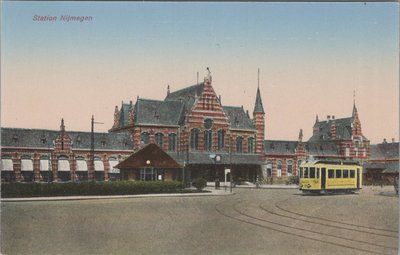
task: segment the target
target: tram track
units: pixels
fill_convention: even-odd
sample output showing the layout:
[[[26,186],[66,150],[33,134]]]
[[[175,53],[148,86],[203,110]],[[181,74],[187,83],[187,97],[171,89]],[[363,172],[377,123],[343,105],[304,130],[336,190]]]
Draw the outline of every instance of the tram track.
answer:
[[[395,233],[397,235],[393,235],[393,237],[398,238],[398,231],[389,229],[372,227],[354,224],[352,223],[334,220],[321,217],[314,216],[300,213],[288,210],[279,205],[280,204],[290,199],[286,199],[286,200],[275,202],[275,207],[281,210],[290,214],[295,214],[293,215],[301,216],[306,218],[310,218],[319,220],[329,222],[341,224],[348,226],[352,226],[365,229],[372,230],[382,231],[391,233]]]
[[[305,239],[319,242],[353,250],[373,254],[383,254],[381,255],[394,254],[393,252],[388,252],[388,250],[392,250],[397,251],[397,247],[373,243],[366,241],[353,239],[335,235],[312,230],[300,227],[296,227],[288,225],[278,221],[274,221],[270,219],[263,218],[248,214],[238,209],[238,205],[246,201],[239,200],[241,201],[236,201],[229,207],[238,215],[231,215],[222,211],[216,204],[215,209],[219,214],[237,221],[256,226],[266,229],[285,234]],[[368,249],[360,248],[355,245],[354,244],[361,244],[366,246],[375,247],[375,249]],[[308,232],[311,236],[307,236],[302,233],[296,233],[296,231]],[[318,237],[315,237],[311,235],[318,235]],[[341,243],[336,241],[340,240]],[[349,242],[353,244],[353,245],[350,245]],[[259,207],[262,205],[260,203]],[[324,236],[324,238],[320,237]]]
[[[386,237],[395,238],[393,239],[398,239],[398,235],[388,234],[377,233],[375,232],[364,230],[359,230],[352,228],[340,226],[335,225],[327,223],[320,223],[309,220],[300,219],[293,216],[290,216],[275,212],[265,208],[261,203],[258,207],[270,214],[282,217],[308,223],[311,223],[316,225],[330,227],[339,229],[344,230],[354,231],[357,232],[362,233],[379,236]],[[361,228],[366,228],[366,227],[353,224],[349,224],[340,222],[336,222],[334,223],[340,224]],[[322,219],[316,217],[308,216],[308,218],[321,220],[322,222]],[[286,210],[285,211],[285,212],[290,213],[290,211]],[[379,231],[387,231],[385,230],[379,229]],[[280,209],[278,206],[277,208]],[[276,203],[275,206],[276,207]]]

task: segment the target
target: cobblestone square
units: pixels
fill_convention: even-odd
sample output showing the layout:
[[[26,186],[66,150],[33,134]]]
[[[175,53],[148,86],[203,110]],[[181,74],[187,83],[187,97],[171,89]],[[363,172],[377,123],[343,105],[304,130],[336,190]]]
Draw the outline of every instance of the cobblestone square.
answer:
[[[297,189],[252,189],[236,188],[233,195],[197,197],[158,197],[69,201],[3,202],[1,206],[1,254],[398,254],[398,198],[394,194],[393,187],[386,187],[366,187],[357,195],[303,196]]]

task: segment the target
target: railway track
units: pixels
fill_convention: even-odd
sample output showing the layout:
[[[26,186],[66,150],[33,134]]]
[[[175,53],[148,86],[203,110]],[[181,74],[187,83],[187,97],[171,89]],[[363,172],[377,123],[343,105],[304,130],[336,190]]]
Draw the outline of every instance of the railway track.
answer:
[[[311,215],[305,215],[304,218],[296,218],[292,215],[300,216],[295,212],[291,215],[290,209],[285,211],[288,215],[275,211],[280,208],[276,206],[278,202],[274,203],[275,210],[272,210],[261,204],[255,205],[249,204],[245,209],[239,207],[247,201],[243,200],[236,200],[224,209],[219,205],[215,205],[215,210],[222,215],[233,220],[265,229],[312,241],[316,241],[322,243],[353,250],[357,253],[361,252],[368,254],[380,254],[384,255],[397,254],[398,248],[392,243],[396,243],[398,236],[391,231],[393,230],[378,229],[374,232],[373,228],[340,222],[314,222]],[[323,221],[320,217],[318,221]],[[363,238],[360,238],[360,233]]]

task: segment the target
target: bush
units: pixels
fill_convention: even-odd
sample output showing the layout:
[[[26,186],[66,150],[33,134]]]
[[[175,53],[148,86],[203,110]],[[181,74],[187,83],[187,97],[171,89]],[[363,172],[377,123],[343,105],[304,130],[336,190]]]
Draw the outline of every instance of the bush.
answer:
[[[196,179],[195,179],[192,184],[195,188],[199,191],[203,190],[206,186],[207,185],[207,181],[204,178],[200,177]]]
[[[1,197],[5,198],[18,197],[30,197],[53,196],[73,196],[96,195],[130,195],[139,194],[162,193],[179,193],[183,192],[183,186],[181,182],[175,181],[118,181],[114,182],[93,182],[71,183],[2,183],[1,188]]]

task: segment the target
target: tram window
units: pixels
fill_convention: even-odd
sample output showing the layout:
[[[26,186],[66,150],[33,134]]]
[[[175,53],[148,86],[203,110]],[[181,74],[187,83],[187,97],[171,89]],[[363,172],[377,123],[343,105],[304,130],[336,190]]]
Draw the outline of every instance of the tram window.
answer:
[[[308,178],[308,167],[305,167],[304,170],[304,178]]]
[[[303,178],[303,167],[300,167],[300,178]]]
[[[349,170],[345,169],[344,171],[343,169],[343,178],[348,178],[349,174]]]
[[[319,172],[320,174],[320,170],[318,167],[316,170],[316,178],[319,179],[319,174],[320,176]]]
[[[336,169],[336,178],[342,178],[342,170],[338,169]]]
[[[315,167],[310,167],[310,178],[315,178]]]
[[[354,178],[355,176],[355,170],[350,170],[350,178]]]
[[[329,169],[328,172],[328,178],[334,178],[334,170],[333,169]]]

